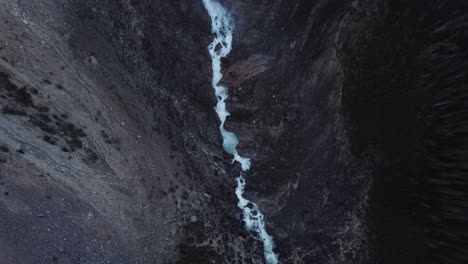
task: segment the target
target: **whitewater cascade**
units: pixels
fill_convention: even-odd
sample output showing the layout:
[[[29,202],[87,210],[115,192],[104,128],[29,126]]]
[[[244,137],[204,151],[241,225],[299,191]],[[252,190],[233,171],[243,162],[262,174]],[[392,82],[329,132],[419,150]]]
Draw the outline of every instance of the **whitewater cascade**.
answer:
[[[239,155],[237,148],[239,142],[235,134],[226,130],[224,126],[226,119],[230,114],[226,108],[225,100],[228,98],[228,88],[218,84],[223,77],[221,69],[221,58],[226,58],[232,49],[232,42],[234,26],[234,22],[231,16],[222,5],[214,0],[203,0],[204,7],[208,12],[212,22],[211,29],[214,36],[214,40],[208,47],[212,60],[212,66],[213,74],[212,83],[217,99],[217,103],[215,110],[221,122],[219,127],[223,140],[223,147],[226,152],[234,156],[233,161],[240,163],[243,172],[249,171],[251,165],[250,160]],[[245,223],[245,228],[263,242],[265,259],[267,264],[278,264],[278,256],[273,250],[274,245],[273,238],[267,233],[265,225],[265,220],[263,215],[256,204],[242,197],[246,183],[244,178],[241,174],[237,179],[236,195],[239,201],[238,206],[243,212],[243,219]]]

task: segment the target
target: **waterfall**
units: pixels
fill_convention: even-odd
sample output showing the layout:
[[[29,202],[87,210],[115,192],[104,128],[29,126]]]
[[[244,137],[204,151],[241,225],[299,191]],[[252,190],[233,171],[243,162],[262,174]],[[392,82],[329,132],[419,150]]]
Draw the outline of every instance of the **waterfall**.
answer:
[[[250,168],[251,164],[250,159],[243,157],[238,153],[237,148],[239,141],[235,134],[223,128],[227,118],[231,114],[227,111],[225,102],[228,97],[228,88],[218,84],[223,76],[221,68],[221,59],[226,57],[232,49],[232,43],[234,27],[234,22],[232,18],[225,8],[219,3],[214,0],[203,0],[203,4],[211,19],[211,28],[214,39],[208,48],[212,61],[212,69],[213,73],[212,84],[217,100],[217,104],[215,110],[221,122],[219,127],[223,140],[223,150],[233,156],[233,162],[238,162],[241,166],[243,172],[247,172]],[[278,264],[278,255],[273,251],[274,245],[273,237],[268,234],[266,230],[264,216],[256,204],[244,198],[243,194],[246,183],[244,176],[240,175],[237,179],[236,195],[239,201],[238,206],[242,211],[246,230],[255,235],[255,237],[263,242],[265,259],[267,264]]]

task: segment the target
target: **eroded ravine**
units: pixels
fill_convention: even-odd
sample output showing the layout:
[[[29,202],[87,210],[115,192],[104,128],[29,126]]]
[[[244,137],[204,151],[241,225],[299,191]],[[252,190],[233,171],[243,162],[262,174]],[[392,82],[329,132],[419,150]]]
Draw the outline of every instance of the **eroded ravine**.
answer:
[[[221,59],[226,57],[232,49],[232,42],[234,26],[234,21],[228,12],[220,3],[210,0],[203,0],[204,6],[210,16],[212,23],[211,28],[214,38],[213,42],[208,47],[212,60],[212,68],[213,72],[212,85],[217,99],[216,112],[221,122],[219,127],[223,140],[223,147],[226,152],[234,156],[233,162],[238,162],[241,166],[244,173],[250,169],[251,164],[250,159],[243,157],[238,153],[237,148],[239,141],[234,133],[226,130],[224,126],[227,118],[230,114],[226,108],[225,102],[228,97],[228,87],[218,84],[223,77],[221,69]],[[254,203],[244,198],[243,194],[246,181],[242,173],[237,179],[236,195],[239,201],[237,206],[243,211],[243,219],[245,223],[245,228],[263,242],[265,259],[268,264],[274,264],[278,263],[278,256],[273,250],[274,244],[273,237],[266,232],[265,219],[258,206]]]

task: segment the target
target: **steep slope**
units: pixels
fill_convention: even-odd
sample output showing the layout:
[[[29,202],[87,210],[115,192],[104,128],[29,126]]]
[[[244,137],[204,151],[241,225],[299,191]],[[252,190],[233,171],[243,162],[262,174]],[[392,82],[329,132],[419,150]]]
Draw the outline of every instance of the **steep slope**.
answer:
[[[212,39],[209,16],[201,1],[99,0],[0,0],[0,234],[0,263],[263,263],[263,244],[245,231],[235,191],[241,165],[231,163],[232,156],[224,153],[211,85],[212,71],[208,46]],[[229,87],[227,130],[237,134],[239,155],[254,160],[246,178],[248,184],[244,196],[259,205],[267,221],[266,231],[273,236],[282,263],[462,263],[467,261],[465,151],[466,11],[468,7],[461,1],[439,1],[355,0],[299,0],[245,1],[223,0],[222,5],[230,12],[236,24],[231,54],[222,63],[224,77],[219,84]]]
[[[209,149],[219,138],[213,129],[216,123],[210,107],[212,101],[209,93],[198,93],[209,79],[209,65],[198,67],[200,60],[209,60],[204,42],[191,40],[186,43],[182,31],[174,35],[177,30],[189,31],[190,17],[187,22],[178,16],[165,22],[167,9],[190,13],[200,25],[201,2],[193,8],[176,3],[158,7],[155,18],[145,20],[145,16],[155,16],[144,4],[109,1],[72,1],[57,3],[38,1],[2,1],[2,81],[1,116],[2,174],[2,243],[5,247],[5,261],[17,263],[21,250],[31,251],[30,263],[71,262],[96,263],[166,263],[178,258],[178,245],[209,226],[217,237],[231,227],[212,227],[226,225],[220,220],[226,213],[213,213],[225,202],[216,198],[224,194],[229,182],[221,181],[218,171],[223,171],[223,165],[212,161],[223,154],[217,148]],[[209,39],[208,22],[201,19],[203,26],[193,26],[195,33],[201,28]],[[199,68],[207,74],[193,74],[193,68]],[[219,248],[214,240],[209,248]]]

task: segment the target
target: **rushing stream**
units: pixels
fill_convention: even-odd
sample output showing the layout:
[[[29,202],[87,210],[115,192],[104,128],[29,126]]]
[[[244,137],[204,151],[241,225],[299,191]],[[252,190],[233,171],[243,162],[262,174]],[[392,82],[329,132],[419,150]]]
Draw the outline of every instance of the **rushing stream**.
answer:
[[[239,155],[237,148],[239,142],[235,134],[225,129],[224,126],[226,119],[230,114],[226,108],[225,100],[228,98],[228,88],[218,84],[223,77],[221,69],[221,59],[226,57],[232,49],[232,42],[234,26],[234,22],[232,18],[225,8],[219,3],[214,0],[203,0],[204,7],[208,12],[211,18],[212,23],[211,28],[214,38],[213,42],[208,47],[212,60],[212,67],[213,73],[212,86],[218,101],[215,110],[221,122],[219,127],[223,140],[223,147],[226,152],[234,156],[233,162],[239,162],[243,172],[249,171],[251,165],[250,160]],[[237,179],[236,195],[239,201],[238,206],[243,212],[243,219],[245,223],[245,228],[263,242],[265,259],[268,264],[274,264],[278,263],[278,255],[274,253],[273,249],[274,245],[273,238],[267,233],[265,225],[265,220],[263,215],[256,204],[246,199],[242,196],[246,182],[241,174]]]

